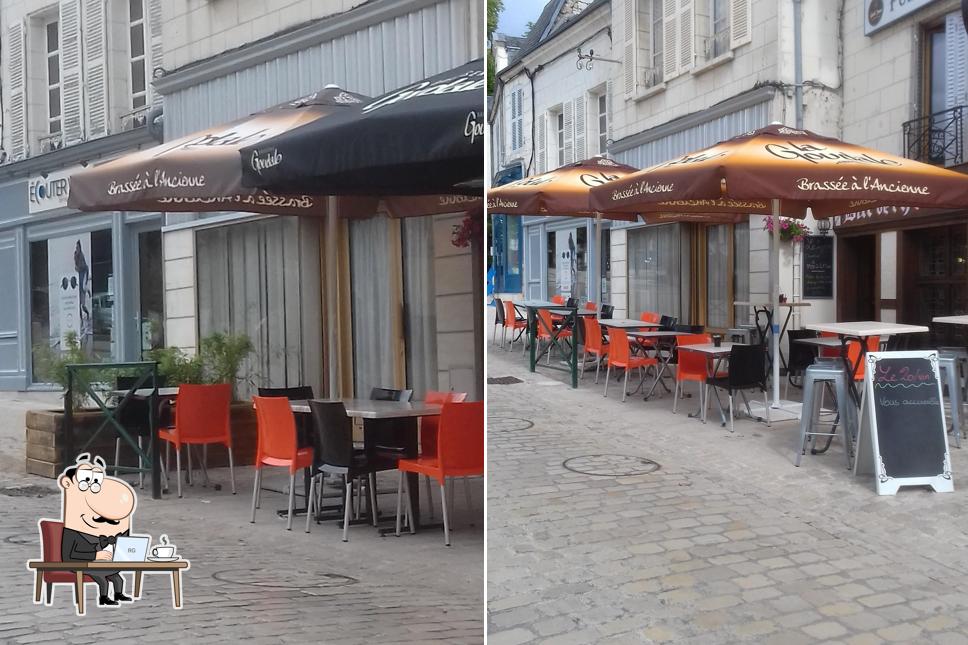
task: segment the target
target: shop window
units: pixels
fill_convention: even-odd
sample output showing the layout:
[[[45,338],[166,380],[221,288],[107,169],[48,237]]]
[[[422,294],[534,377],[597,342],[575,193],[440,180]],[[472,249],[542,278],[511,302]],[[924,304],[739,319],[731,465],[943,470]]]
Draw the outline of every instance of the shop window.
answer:
[[[555,129],[557,152],[557,167],[562,167],[565,163],[566,154],[565,145],[565,120],[563,111],[558,111],[555,116]]]
[[[548,231],[546,235],[547,249],[546,276],[547,293],[549,297],[558,293],[557,278],[556,237],[556,231]]]
[[[92,362],[111,361],[114,357],[114,305],[115,299],[113,267],[112,234],[110,230],[100,230],[30,243],[31,336],[34,352],[34,364],[38,365],[38,353],[48,354],[50,349],[62,351],[72,336]],[[33,377],[34,383],[44,380],[35,370]]]
[[[611,303],[611,289],[610,242],[610,229],[604,228],[601,233],[600,253],[601,303]],[[589,300],[593,296],[589,293]]]
[[[682,262],[688,263],[688,255],[681,252],[689,247],[682,243],[682,227],[677,224],[657,226],[651,226],[629,230],[627,237],[629,274],[629,317],[637,317],[643,310],[682,318],[681,290],[683,277]]]
[[[608,125],[607,102],[607,96],[604,92],[596,97],[598,132],[598,154],[606,154],[608,145]]]
[[[162,258],[161,231],[141,232],[138,237],[139,261],[139,274],[141,353],[143,358],[152,349],[164,347],[164,289],[162,277],[163,265]]]
[[[438,390],[437,329],[436,284],[434,270],[433,217],[413,217],[401,221],[403,273],[407,386],[414,391],[414,398],[423,398],[428,390]]]
[[[733,225],[733,301],[749,301],[750,295],[750,240],[749,223],[745,222]],[[750,314],[748,306],[735,306],[732,326],[747,323]]]
[[[730,224],[706,226],[706,326],[717,329],[727,329],[730,325],[730,312],[732,305],[730,275],[728,269],[730,262],[730,249],[731,243]]]

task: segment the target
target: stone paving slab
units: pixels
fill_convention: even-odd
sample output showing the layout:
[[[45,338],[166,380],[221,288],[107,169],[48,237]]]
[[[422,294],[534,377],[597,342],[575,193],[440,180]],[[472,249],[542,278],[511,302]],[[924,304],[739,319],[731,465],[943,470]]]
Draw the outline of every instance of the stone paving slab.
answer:
[[[37,518],[59,516],[60,497],[54,481],[13,472],[0,472],[0,577],[7,582],[0,600],[0,643],[89,643],[99,638],[126,639],[130,642],[253,643],[337,642],[342,643],[482,643],[484,639],[484,601],[483,486],[481,478],[469,480],[474,509],[467,509],[461,481],[456,482],[452,546],[445,548],[439,529],[412,535],[379,537],[370,525],[351,526],[349,543],[341,542],[341,531],[333,521],[314,525],[309,535],[298,517],[289,533],[274,511],[287,505],[285,496],[266,492],[255,524],[249,523],[252,469],[237,469],[238,495],[230,494],[227,470],[210,470],[211,479],[224,485],[220,492],[198,485],[185,488],[184,499],[151,500],[149,491],[141,492],[134,522],[135,533],[167,534],[192,564],[183,576],[184,609],[172,610],[169,577],[157,575],[145,576],[143,599],[123,608],[97,608],[94,585],[88,585],[85,617],[76,616],[70,586],[56,584],[52,606],[32,604],[34,574],[26,569],[25,561],[39,557]],[[395,509],[396,473],[380,474],[380,487],[394,491],[380,497],[381,511],[391,516]],[[11,489],[26,485],[46,487],[52,494],[39,497],[11,496]],[[265,483],[281,490],[289,478],[281,469]],[[133,588],[129,575],[125,590]]]
[[[488,376],[515,376],[523,383],[488,387],[488,630],[490,643],[783,643],[968,643],[968,514],[964,513],[968,492],[968,450],[951,449],[956,492],[943,494],[905,488],[895,497],[876,496],[871,479],[855,479],[845,468],[842,445],[837,440],[826,455],[806,455],[800,468],[792,466],[798,426],[738,421],[733,435],[713,421],[705,425],[685,415],[696,407],[696,398],[680,401],[679,415],[673,415],[671,394],[645,403],[638,395],[621,404],[619,384],[604,399],[592,372],[575,391],[554,371],[528,372],[524,358],[492,347],[488,354]],[[621,475],[621,469],[639,462],[628,457],[651,459],[662,466],[653,473]],[[565,462],[579,458],[608,475],[591,475],[567,469]]]

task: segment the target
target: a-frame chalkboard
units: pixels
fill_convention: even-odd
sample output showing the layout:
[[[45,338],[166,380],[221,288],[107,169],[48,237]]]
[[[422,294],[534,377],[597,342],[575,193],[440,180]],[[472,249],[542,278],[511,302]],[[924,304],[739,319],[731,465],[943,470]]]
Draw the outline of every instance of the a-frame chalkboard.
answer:
[[[948,448],[944,407],[936,351],[906,351],[902,352],[873,352],[867,354],[865,375],[866,413],[870,421],[870,439],[873,451],[875,481],[878,494],[885,495],[895,494],[901,486],[929,485],[937,492],[950,492],[954,489]],[[866,449],[865,442],[859,442],[858,452]]]

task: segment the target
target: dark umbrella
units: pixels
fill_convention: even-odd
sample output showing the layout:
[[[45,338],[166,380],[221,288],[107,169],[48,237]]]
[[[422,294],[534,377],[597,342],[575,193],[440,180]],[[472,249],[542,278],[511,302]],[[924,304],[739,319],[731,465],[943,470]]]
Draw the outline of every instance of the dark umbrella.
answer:
[[[393,195],[450,194],[483,195],[485,78],[483,59],[462,66],[376,98],[362,107],[358,114],[317,121],[242,148],[243,183],[276,192],[336,195]]]

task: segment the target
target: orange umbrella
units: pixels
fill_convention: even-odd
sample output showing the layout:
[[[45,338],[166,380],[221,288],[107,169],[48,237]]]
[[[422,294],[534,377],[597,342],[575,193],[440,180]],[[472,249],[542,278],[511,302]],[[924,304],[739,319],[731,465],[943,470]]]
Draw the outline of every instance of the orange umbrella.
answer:
[[[951,171],[780,124],[774,124],[657,165],[591,190],[590,208],[613,214],[655,214],[669,217],[729,215],[768,214],[773,217],[773,243],[771,247],[771,293],[774,312],[779,308],[779,287],[775,275],[779,262],[779,216],[804,217],[808,207],[818,219],[883,206],[962,207],[968,203],[968,176]],[[773,407],[779,407],[779,342],[773,342]],[[778,325],[773,324],[772,334],[779,333]]]
[[[804,217],[808,207],[817,219],[882,206],[958,207],[968,204],[968,176],[887,153],[861,147],[810,132],[774,124],[693,153],[653,166],[591,190],[591,208],[606,213],[686,212],[774,214],[775,199],[783,216]]]
[[[566,165],[548,172],[489,189],[487,199],[488,210],[495,213],[518,215],[556,215],[582,217],[592,217],[598,215],[589,205],[590,190],[596,186],[604,186],[635,173],[636,169],[602,157],[597,157]],[[634,221],[638,218],[632,213],[603,214],[610,219]]]

